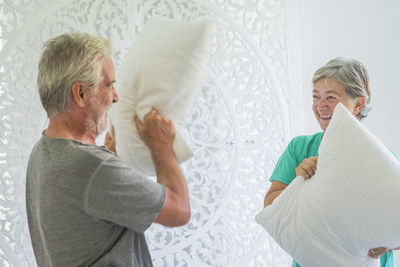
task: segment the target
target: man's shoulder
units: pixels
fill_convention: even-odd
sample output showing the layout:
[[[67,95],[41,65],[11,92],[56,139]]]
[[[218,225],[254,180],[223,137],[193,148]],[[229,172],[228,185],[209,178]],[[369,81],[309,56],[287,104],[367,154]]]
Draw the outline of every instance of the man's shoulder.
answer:
[[[80,143],[81,142],[77,142],[72,145],[73,146],[74,146],[78,153],[83,153],[89,156],[97,158],[101,160],[103,160],[111,158],[117,158],[116,154],[107,149],[105,146],[92,145]]]
[[[85,180],[82,177],[90,178],[98,170],[103,166],[112,166],[114,170],[117,167],[123,167],[123,165],[115,153],[109,151],[104,147],[93,145],[88,145],[77,141],[64,139],[65,140],[48,138],[40,140],[34,148],[30,156],[27,168],[27,177],[36,177],[40,176],[43,181],[47,179],[50,180],[55,176],[59,177],[59,180],[63,179],[66,181],[72,182],[78,180],[81,182]]]
[[[100,161],[107,160],[111,158],[117,158],[116,154],[108,150],[107,147],[88,144],[83,143],[79,141],[71,139],[55,138],[50,138],[43,136],[37,143],[32,150],[32,154],[38,154],[52,156],[62,156],[66,159],[78,159],[83,158],[96,160]]]
[[[71,155],[71,156],[85,159],[87,161],[89,160],[94,161],[100,163],[104,161],[109,161],[113,159],[119,161],[119,160],[115,153],[109,151],[106,147],[102,146],[86,144],[79,142],[80,141],[71,140],[67,145],[69,148]]]

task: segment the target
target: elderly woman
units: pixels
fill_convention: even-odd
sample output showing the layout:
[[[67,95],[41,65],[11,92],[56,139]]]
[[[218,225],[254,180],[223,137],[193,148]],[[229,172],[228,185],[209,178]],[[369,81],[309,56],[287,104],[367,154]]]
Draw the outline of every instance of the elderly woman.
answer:
[[[313,104],[312,109],[322,131],[313,135],[295,137],[289,144],[280,158],[276,166],[270,179],[272,183],[264,199],[264,206],[271,204],[276,197],[287,187],[296,176],[300,175],[307,179],[311,178],[315,173],[318,156],[318,151],[324,132],[328,126],[335,108],[338,103],[342,103],[350,112],[360,120],[367,116],[368,110],[367,104],[370,102],[370,91],[368,83],[368,76],[365,67],[359,62],[355,60],[349,60],[337,58],[330,61],[316,71],[312,79],[313,87]],[[381,267],[391,267],[395,266],[393,254],[391,250],[382,247],[378,248],[370,249],[368,256],[375,258],[380,257]],[[301,266],[293,260],[293,267]]]

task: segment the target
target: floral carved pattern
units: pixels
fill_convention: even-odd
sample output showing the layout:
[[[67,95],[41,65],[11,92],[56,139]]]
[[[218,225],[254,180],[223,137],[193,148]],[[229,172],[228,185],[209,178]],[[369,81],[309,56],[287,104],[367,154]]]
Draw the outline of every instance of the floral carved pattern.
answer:
[[[268,178],[291,133],[289,111],[288,65],[285,10],[289,1],[277,0],[87,0],[74,1],[26,0],[1,0],[0,5],[0,20],[2,48],[0,56],[0,266],[36,266],[30,242],[25,213],[25,176],[27,160],[32,147],[47,124],[47,118],[41,106],[36,87],[37,67],[42,43],[48,39],[65,32],[83,31],[108,36],[113,42],[113,56],[117,70],[122,58],[149,17],[157,15],[184,21],[210,19],[215,26],[212,50],[201,91],[191,112],[186,120],[186,136],[194,152],[193,158],[181,165],[190,189],[192,217],[188,225],[178,228],[167,228],[154,224],[146,233],[147,238],[155,266],[290,266],[290,259],[254,220],[254,216],[262,209],[263,198],[269,184]]]

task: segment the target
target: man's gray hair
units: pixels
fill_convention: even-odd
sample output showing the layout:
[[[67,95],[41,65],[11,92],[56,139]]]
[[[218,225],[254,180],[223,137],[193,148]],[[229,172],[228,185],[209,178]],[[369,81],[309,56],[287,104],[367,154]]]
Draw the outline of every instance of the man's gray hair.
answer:
[[[336,58],[331,60],[326,64],[318,69],[314,74],[312,80],[313,85],[322,78],[334,78],[338,83],[344,87],[346,94],[347,94],[354,99],[358,97],[365,97],[366,103],[362,109],[356,117],[360,120],[367,116],[369,109],[368,105],[370,102],[370,96],[369,79],[366,68],[363,64],[358,61],[353,59]]]
[[[75,82],[82,82],[87,89],[91,90],[97,86],[102,80],[102,65],[104,58],[111,57],[111,44],[108,39],[100,36],[83,33],[71,33],[58,36],[44,43],[43,47],[45,48],[39,62],[38,80],[37,81],[41,102],[49,117],[67,111],[72,99],[72,93],[71,88]]]

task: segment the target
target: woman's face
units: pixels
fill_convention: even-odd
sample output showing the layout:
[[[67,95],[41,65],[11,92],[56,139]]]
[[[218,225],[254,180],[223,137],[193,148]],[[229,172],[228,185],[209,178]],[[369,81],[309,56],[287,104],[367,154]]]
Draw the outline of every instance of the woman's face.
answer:
[[[314,114],[322,130],[325,131],[330,121],[336,105],[341,102],[353,115],[357,115],[360,111],[362,107],[365,102],[363,97],[359,97],[355,99],[351,98],[345,91],[344,87],[337,82],[334,78],[321,78],[314,83],[313,94],[313,108]]]

